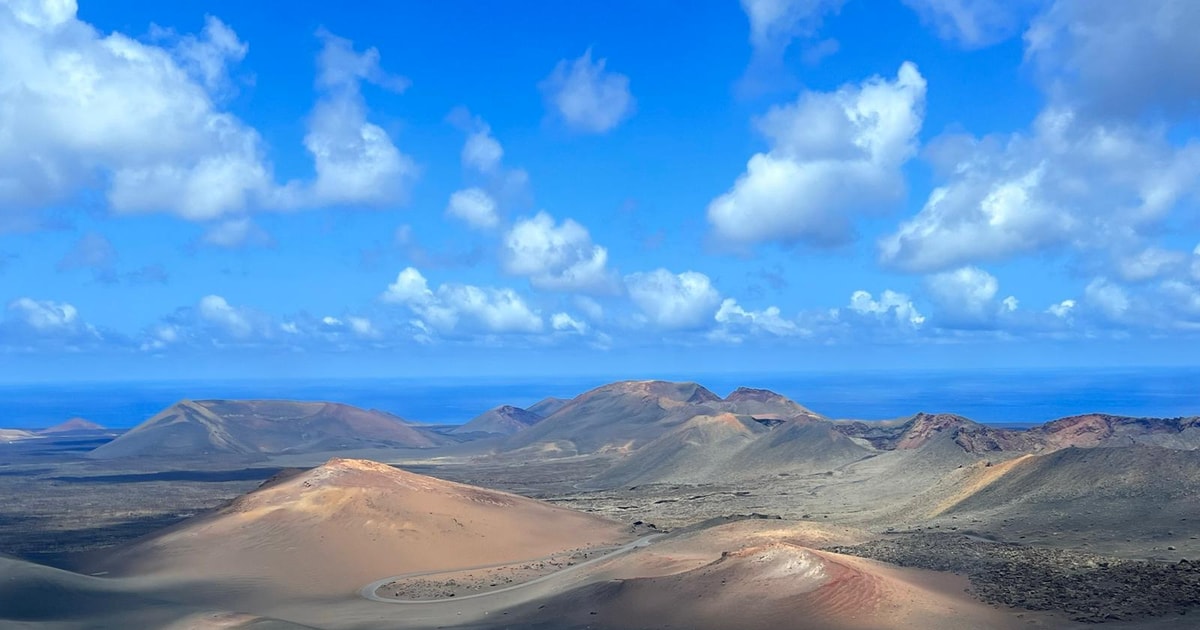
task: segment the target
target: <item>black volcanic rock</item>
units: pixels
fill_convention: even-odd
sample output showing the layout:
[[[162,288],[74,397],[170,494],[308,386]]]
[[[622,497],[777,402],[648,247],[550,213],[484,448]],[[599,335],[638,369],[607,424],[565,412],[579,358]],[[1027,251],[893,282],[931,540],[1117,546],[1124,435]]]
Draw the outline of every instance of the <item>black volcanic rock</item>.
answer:
[[[826,551],[870,558],[898,565],[940,571],[951,571],[969,576],[973,593],[985,602],[1033,610],[1062,611],[1075,621],[1098,624],[1115,620],[1134,621],[1169,615],[1176,618],[1178,624],[1169,627],[1195,627],[1190,613],[1200,602],[1200,566],[1189,562],[1171,563],[1110,557],[1082,551],[1044,548],[986,541],[958,534],[939,533],[898,535],[858,545],[829,547]]]

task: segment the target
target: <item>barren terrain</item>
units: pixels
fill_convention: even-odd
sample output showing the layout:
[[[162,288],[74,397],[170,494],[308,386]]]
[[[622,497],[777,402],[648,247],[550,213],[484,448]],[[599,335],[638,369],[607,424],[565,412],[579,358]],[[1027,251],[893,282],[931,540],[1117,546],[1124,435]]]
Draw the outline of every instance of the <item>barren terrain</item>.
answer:
[[[277,453],[228,452],[164,459],[88,456],[112,436],[41,435],[0,445],[0,552],[10,554],[0,621],[16,627],[319,627],[862,628],[1173,627],[1200,614],[1200,459],[1192,421],[1127,420],[1099,415],[1067,419],[1027,432],[996,430],[944,413],[877,425],[829,422],[770,392],[744,390],[727,402],[695,385],[619,384],[544,406],[549,416],[504,438],[450,439],[438,447],[409,448],[355,443],[355,448]],[[253,445],[254,433],[239,428],[239,444]],[[272,424],[273,445],[287,435]],[[334,421],[361,416],[345,410]]]

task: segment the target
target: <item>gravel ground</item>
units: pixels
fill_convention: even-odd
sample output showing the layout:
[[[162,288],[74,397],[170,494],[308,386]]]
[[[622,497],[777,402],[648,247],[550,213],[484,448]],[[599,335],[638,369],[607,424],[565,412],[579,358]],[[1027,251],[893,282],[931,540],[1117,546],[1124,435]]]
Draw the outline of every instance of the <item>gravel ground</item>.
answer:
[[[897,534],[856,546],[830,547],[828,551],[870,558],[899,565],[959,573],[969,576],[973,592],[984,601],[1032,610],[1066,611],[1075,621],[1099,623],[1116,620],[1133,620],[1166,615],[1187,615],[1190,623],[1200,624],[1200,562],[1183,559],[1173,563],[1114,558],[1070,550],[1044,548],[981,540],[962,534]]]

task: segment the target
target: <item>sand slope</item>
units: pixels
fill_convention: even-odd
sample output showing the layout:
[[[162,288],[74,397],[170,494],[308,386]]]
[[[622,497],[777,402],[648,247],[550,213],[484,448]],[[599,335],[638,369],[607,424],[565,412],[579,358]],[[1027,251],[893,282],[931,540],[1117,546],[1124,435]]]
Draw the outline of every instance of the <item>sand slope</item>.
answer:
[[[719,479],[731,457],[770,429],[747,417],[724,413],[693,417],[619,461],[611,468],[587,483],[589,487],[602,488],[620,485],[655,483],[692,483]]]
[[[764,435],[736,456],[734,474],[740,478],[786,473],[791,474],[804,474],[831,470],[869,456],[873,451],[858,444],[833,429],[831,423],[798,417],[773,427],[770,432]]]
[[[1136,540],[1151,548],[1151,554],[1174,560],[1178,554],[1169,548],[1194,544],[1196,514],[1200,514],[1200,452],[1144,446],[1098,448],[1068,448],[1044,455],[1031,455],[1009,464],[975,467],[965,484],[980,480],[971,493],[955,497],[940,512],[963,520],[978,516],[992,522],[1007,522],[1006,535],[1027,537],[1028,541],[1073,539],[1099,550],[1114,548],[1113,542]]]
[[[1089,503],[1106,500],[1129,501],[1142,501],[1164,506],[1200,497],[1200,452],[1142,446],[1092,448],[1069,448],[1042,455],[1024,457],[1007,465],[979,468],[979,474],[986,477],[993,468],[1000,474],[955,505],[957,509],[979,509],[1019,503],[1027,505],[1069,502]]]
[[[449,569],[537,557],[582,546],[609,544],[629,538],[626,525],[513,495],[412,474],[370,461],[334,459],[322,466],[267,485],[236,500],[227,507],[103,555],[87,564],[88,571],[108,571],[115,575],[147,576],[163,582],[203,581],[210,583],[245,584],[250,588],[308,595],[351,593],[371,580],[412,571]]]
[[[869,456],[873,452],[831,428],[830,423],[801,417],[766,424],[749,417],[724,413],[693,417],[614,464],[611,468],[588,482],[589,487],[597,488],[654,483],[723,483],[783,475],[824,472]]]
[[[154,594],[155,584],[133,580],[118,580],[86,576],[7,557],[0,556],[0,628],[36,628],[40,630],[59,630],[91,628],[161,628],[165,630],[212,630],[225,629],[296,630],[305,626],[243,613],[205,609],[173,602]]]
[[[707,529],[633,553],[596,574],[592,582],[541,602],[516,609],[511,613],[530,627],[563,628],[693,628],[698,629],[773,628],[852,629],[909,628],[947,629],[1020,627],[1020,620],[976,601],[964,592],[965,580],[952,575],[898,568],[872,561],[819,551],[815,547],[858,537],[862,534],[772,521],[743,521]]]

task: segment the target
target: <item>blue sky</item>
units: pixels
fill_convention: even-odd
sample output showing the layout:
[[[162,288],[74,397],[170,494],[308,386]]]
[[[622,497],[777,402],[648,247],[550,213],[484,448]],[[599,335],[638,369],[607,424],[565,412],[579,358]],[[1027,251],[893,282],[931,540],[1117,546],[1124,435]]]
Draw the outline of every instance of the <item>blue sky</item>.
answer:
[[[1096,4],[1080,0],[753,0],[691,3],[454,1],[413,3],[292,3],[286,12],[260,3],[0,1],[0,290],[0,380],[232,377],[236,376],[639,375],[778,370],[1160,365],[1194,365],[1200,321],[1200,143],[1196,139],[1200,97],[1200,5],[1184,0]]]

